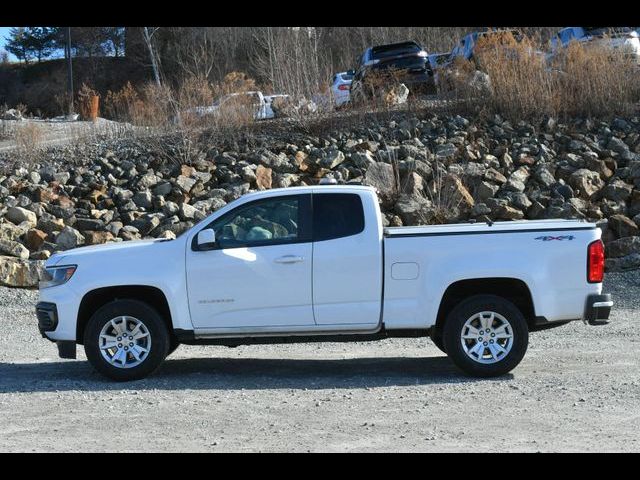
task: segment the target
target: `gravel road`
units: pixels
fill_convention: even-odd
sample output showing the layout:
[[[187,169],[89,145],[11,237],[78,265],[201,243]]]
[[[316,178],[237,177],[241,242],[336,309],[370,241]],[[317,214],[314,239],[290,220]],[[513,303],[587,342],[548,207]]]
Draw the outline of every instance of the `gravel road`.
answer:
[[[616,304],[609,326],[591,327],[578,322],[532,335],[528,353],[514,373],[498,379],[478,380],[463,376],[427,339],[393,339],[371,343],[252,346],[234,348],[181,346],[152,378],[125,384],[111,383],[94,372],[79,350],[79,360],[60,360],[54,345],[39,337],[33,312],[37,292],[0,288],[0,308],[3,327],[0,349],[0,451],[522,451],[640,451],[640,337],[637,333],[640,309],[640,271],[608,274],[604,290],[613,293]]]

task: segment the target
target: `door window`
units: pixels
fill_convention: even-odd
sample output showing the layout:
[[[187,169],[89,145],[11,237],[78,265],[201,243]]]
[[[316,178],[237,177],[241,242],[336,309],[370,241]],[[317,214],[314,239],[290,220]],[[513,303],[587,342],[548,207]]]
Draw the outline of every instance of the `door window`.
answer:
[[[306,223],[308,212],[308,195],[302,196],[295,196],[277,197],[256,201],[237,208],[212,223],[208,228],[214,228],[217,246],[221,249],[273,245],[310,241]]]

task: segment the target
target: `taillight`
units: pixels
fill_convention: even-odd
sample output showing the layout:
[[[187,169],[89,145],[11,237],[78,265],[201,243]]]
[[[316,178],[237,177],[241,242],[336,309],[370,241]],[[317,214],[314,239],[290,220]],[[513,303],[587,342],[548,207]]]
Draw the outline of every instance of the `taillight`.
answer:
[[[338,86],[338,90],[344,91],[348,91],[350,87],[348,84],[342,84]]]
[[[587,279],[589,283],[598,283],[603,282],[605,261],[604,250],[604,246],[602,240],[597,240],[589,244],[588,249]]]

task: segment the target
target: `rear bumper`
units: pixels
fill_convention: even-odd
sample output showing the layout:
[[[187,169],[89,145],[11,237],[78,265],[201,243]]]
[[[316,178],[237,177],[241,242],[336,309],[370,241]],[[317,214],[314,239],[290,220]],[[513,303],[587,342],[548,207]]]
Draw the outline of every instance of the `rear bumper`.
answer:
[[[592,294],[587,297],[587,299],[584,316],[584,320],[591,325],[601,325],[609,323],[609,317],[613,302],[610,294]]]

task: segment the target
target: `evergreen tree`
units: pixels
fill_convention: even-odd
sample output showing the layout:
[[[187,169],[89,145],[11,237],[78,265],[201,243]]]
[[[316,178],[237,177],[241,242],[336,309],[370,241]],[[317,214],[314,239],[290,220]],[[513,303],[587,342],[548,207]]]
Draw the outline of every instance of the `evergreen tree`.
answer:
[[[13,27],[9,33],[9,37],[6,37],[7,43],[4,48],[21,61],[28,63],[32,57],[32,53],[29,47],[30,42],[25,27]]]
[[[27,27],[26,31],[28,47],[34,57],[39,61],[52,55],[57,48],[57,27]]]
[[[50,56],[57,48],[57,44],[56,40],[57,34],[57,27],[15,27],[10,30],[7,44],[5,47],[7,51],[26,63],[35,58],[39,61]]]

